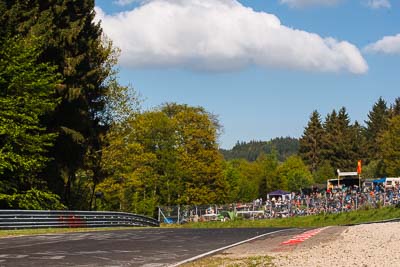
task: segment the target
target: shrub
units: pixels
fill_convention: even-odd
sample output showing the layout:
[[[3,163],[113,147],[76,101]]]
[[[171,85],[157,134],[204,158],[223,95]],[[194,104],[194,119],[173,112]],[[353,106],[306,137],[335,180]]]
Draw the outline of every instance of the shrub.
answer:
[[[67,208],[60,202],[60,198],[58,195],[51,193],[35,189],[31,189],[22,194],[16,194],[10,195],[4,194],[0,194],[0,208],[5,209],[13,209],[36,210],[57,210]]]

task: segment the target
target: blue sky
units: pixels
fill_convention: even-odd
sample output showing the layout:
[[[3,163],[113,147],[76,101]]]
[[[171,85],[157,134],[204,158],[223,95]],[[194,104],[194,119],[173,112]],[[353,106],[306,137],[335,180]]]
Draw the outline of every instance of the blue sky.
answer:
[[[143,108],[149,109],[166,102],[175,102],[204,107],[218,116],[224,129],[220,139],[221,148],[231,148],[237,141],[266,140],[281,136],[300,137],[312,111],[317,109],[323,117],[334,109],[345,106],[352,120],[363,123],[376,100],[381,96],[390,104],[399,96],[400,74],[400,1],[393,0],[167,0],[133,1],[125,0],[96,0],[97,13],[106,34],[121,49],[119,79],[122,84],[130,84],[144,97]]]

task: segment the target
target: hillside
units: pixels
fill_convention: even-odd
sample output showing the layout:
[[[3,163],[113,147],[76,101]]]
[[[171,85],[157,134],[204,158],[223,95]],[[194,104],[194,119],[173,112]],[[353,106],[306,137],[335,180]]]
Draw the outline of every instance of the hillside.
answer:
[[[249,161],[255,161],[262,151],[268,155],[274,148],[277,152],[279,161],[284,161],[288,157],[294,154],[298,154],[299,144],[298,139],[290,137],[280,137],[269,140],[271,141],[259,141],[241,142],[237,142],[233,148],[229,150],[222,149],[220,150],[226,160],[237,159],[246,159]]]

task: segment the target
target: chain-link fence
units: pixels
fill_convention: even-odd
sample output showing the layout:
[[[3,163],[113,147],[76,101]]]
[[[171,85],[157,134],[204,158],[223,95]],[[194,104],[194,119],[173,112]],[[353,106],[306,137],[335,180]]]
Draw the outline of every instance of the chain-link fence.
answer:
[[[334,190],[331,192],[316,192],[308,195],[302,194],[292,194],[266,199],[268,200],[257,199],[250,203],[238,203],[223,205],[183,206],[179,206],[159,207],[159,211],[158,218],[160,222],[169,223],[179,223],[209,221],[221,221],[232,220],[239,217],[247,219],[259,219],[280,218],[321,214],[330,214],[362,209],[376,208],[393,205],[399,205],[400,194],[397,190],[381,191],[364,191],[347,189],[349,190]]]

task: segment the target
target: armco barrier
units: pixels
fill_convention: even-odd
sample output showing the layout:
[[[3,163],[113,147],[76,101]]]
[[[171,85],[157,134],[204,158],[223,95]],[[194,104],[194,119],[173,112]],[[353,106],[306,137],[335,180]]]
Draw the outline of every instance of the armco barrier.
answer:
[[[0,230],[11,229],[38,228],[61,228],[84,227],[123,227],[127,226],[138,227],[146,227],[150,226],[155,227],[159,227],[159,222],[155,219],[140,215],[130,213],[118,212],[75,211],[36,210],[0,210]]]

